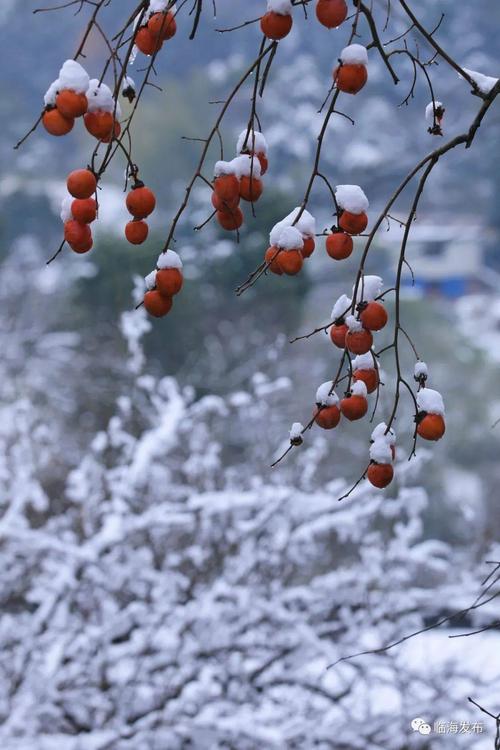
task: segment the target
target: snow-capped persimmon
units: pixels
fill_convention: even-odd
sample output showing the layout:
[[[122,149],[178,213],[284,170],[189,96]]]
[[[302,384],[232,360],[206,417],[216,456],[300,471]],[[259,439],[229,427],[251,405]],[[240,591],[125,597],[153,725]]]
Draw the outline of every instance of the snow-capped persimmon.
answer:
[[[74,198],[83,199],[89,198],[96,192],[97,186],[97,181],[93,172],[89,169],[79,169],[73,171],[68,175],[67,182],[67,187],[68,191]]]
[[[354,371],[353,376],[354,381],[361,381],[365,383],[368,393],[372,393],[377,389],[379,382],[379,378],[377,369],[373,368],[374,369],[358,369]]]
[[[268,265],[268,269],[273,273],[277,275],[282,275],[283,271],[280,264],[278,260],[279,255],[283,252],[279,250],[276,246],[271,246],[266,250],[265,257],[265,261]]]
[[[365,328],[372,331],[379,331],[387,324],[388,316],[385,306],[381,303],[377,301],[369,301],[360,313],[360,320],[364,327]]]
[[[235,174],[223,174],[215,177],[213,184],[215,194],[223,201],[230,205],[237,205],[239,198],[240,184]]]
[[[310,257],[313,253],[315,249],[315,241],[314,237],[303,237],[303,246],[301,250],[301,253],[304,259]]]
[[[83,224],[90,224],[96,219],[97,213],[97,204],[94,198],[87,198],[85,199],[75,199],[71,205],[71,213],[74,219]]]
[[[227,231],[235,231],[241,227],[244,219],[243,214],[238,205],[235,208],[227,211],[217,211],[216,218],[220,226]]]
[[[78,246],[86,243],[91,237],[91,231],[88,224],[83,224],[74,219],[70,219],[64,223],[64,237],[65,241],[72,246]]]
[[[127,223],[125,227],[125,236],[129,243],[136,245],[142,244],[147,239],[149,232],[148,224],[142,220],[136,219]]]
[[[344,232],[335,232],[327,236],[325,245],[327,253],[332,259],[341,260],[348,258],[351,254],[353,250],[353,241],[351,236]]]
[[[290,250],[282,250],[277,257],[277,261],[284,274],[289,275],[295,275],[299,273],[303,265],[303,257],[300,250],[292,249]]]
[[[68,134],[73,129],[74,123],[74,119],[65,117],[60,113],[58,109],[54,108],[45,111],[42,117],[42,123],[48,133],[54,136],[62,136]]]
[[[348,211],[343,211],[339,218],[339,227],[349,234],[352,235],[357,235],[362,233],[366,229],[368,222],[368,218],[366,213],[355,214]]]
[[[261,196],[263,191],[263,181],[254,175],[242,175],[239,186],[239,194],[242,199],[249,202],[257,202]]]
[[[360,419],[366,415],[368,408],[368,404],[367,399],[363,396],[354,394],[350,395],[349,394],[340,401],[340,409],[343,415],[350,421],[354,421]]]
[[[275,41],[279,41],[288,35],[292,28],[293,22],[292,16],[289,14],[283,15],[273,11],[269,11],[261,18],[260,23],[261,29],[263,33],[267,38]]]
[[[392,481],[394,474],[394,470],[392,464],[383,464],[372,462],[369,466],[367,472],[367,478],[372,485],[377,488],[382,489],[388,486]]]
[[[159,293],[167,297],[171,297],[177,294],[181,289],[183,285],[183,273],[177,268],[165,268],[157,271],[156,276],[156,287]]]
[[[316,14],[318,21],[328,29],[336,28],[341,25],[347,16],[348,8],[345,0],[318,0],[316,7]]]
[[[417,430],[418,435],[424,439],[430,441],[436,441],[442,438],[445,433],[445,422],[443,417],[438,414],[427,413],[418,421]]]
[[[91,112],[87,112],[84,116],[84,125],[89,133],[99,140],[108,139],[113,131],[114,121],[113,115],[111,112],[98,110]]]
[[[154,210],[156,205],[156,199],[152,190],[144,185],[142,182],[138,181],[127,195],[126,200],[126,205],[129,213],[137,219],[143,219],[150,215]]]
[[[336,405],[320,407],[315,414],[315,423],[320,427],[324,429],[332,429],[336,427],[340,421],[341,415],[340,408]]]
[[[364,354],[370,351],[373,343],[373,337],[370,331],[364,329],[359,330],[348,330],[345,337],[345,344],[351,353],[358,355]]]
[[[160,38],[163,41],[170,39],[176,34],[177,28],[176,20],[174,14],[170,11],[166,12],[157,12],[152,15],[147,24],[147,28],[150,34],[156,39]]]
[[[348,331],[348,326],[344,323],[339,324],[334,324],[330,329],[330,337],[333,344],[339,348],[344,349],[346,345],[346,335]]]
[[[83,93],[79,93],[69,89],[64,89],[57,94],[56,103],[57,110],[65,117],[69,119],[73,119],[83,116],[87,111],[88,103],[86,95]]]
[[[145,293],[144,298],[144,306],[149,314],[155,317],[162,317],[169,313],[173,304],[172,298],[161,295],[157,290],[150,290]]]
[[[143,26],[137,30],[134,41],[138,49],[144,54],[148,56],[152,56],[156,52],[160,50],[163,44],[162,40],[157,37],[158,36],[153,35],[147,26]]]
[[[362,64],[344,63],[335,68],[333,75],[335,84],[340,91],[351,94],[356,94],[363,88],[367,81],[368,75],[366,66]]]

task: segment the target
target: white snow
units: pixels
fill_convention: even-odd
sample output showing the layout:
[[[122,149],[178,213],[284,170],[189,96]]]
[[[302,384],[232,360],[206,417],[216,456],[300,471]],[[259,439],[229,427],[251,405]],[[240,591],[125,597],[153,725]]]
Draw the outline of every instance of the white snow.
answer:
[[[445,409],[443,400],[441,395],[438,391],[428,388],[422,388],[417,394],[416,398],[419,411],[424,411],[433,414],[444,416],[445,414]]]
[[[236,174],[235,171],[235,166],[232,161],[219,160],[215,163],[214,170],[214,177],[217,177],[225,175],[232,175]]]
[[[372,354],[368,352],[364,354],[359,355],[354,358],[352,362],[352,366],[353,370],[370,370],[374,369],[374,363]]]
[[[381,294],[382,291],[383,281],[381,277],[374,275],[366,275],[361,278],[359,284],[356,299],[358,301],[372,301]],[[354,292],[354,286],[353,288],[353,294]]]
[[[387,426],[385,422],[380,422],[374,429],[371,435],[371,440],[376,441],[383,437],[389,445],[394,445],[396,441],[396,434],[394,429],[392,427],[387,433]]]
[[[68,89],[80,93],[85,93],[89,87],[89,76],[85,69],[77,61],[70,59],[65,61],[59,72],[59,82],[62,89]]]
[[[426,106],[425,113],[425,118],[431,125],[434,121],[434,109],[444,108],[442,102],[435,100],[437,101],[432,101]]]
[[[73,197],[68,195],[63,198],[61,205],[60,217],[63,223],[64,223],[72,218],[72,214],[71,207],[73,201]]]
[[[122,93],[128,89],[132,89],[134,92],[136,89],[136,85],[134,79],[128,76],[125,76],[122,82]]]
[[[302,433],[304,429],[303,425],[299,422],[294,422],[296,423],[293,423],[289,433],[290,439],[291,440],[297,439],[302,437]]]
[[[367,389],[366,384],[362,381],[357,381],[352,384],[351,389],[351,395],[360,396],[366,398],[367,396]]]
[[[303,238],[301,232],[295,227],[289,226],[285,226],[280,231],[276,242],[276,246],[283,250],[301,250],[304,244]]]
[[[353,300],[343,293],[337,300],[332,308],[331,317],[332,321],[342,317],[348,312],[350,308]]]
[[[423,375],[428,376],[428,368],[426,363],[422,361],[417,361],[415,364],[414,371],[414,375],[417,379]]]
[[[231,161],[233,168],[233,172],[238,178],[251,175],[259,179],[261,175],[261,169],[259,160],[247,154],[244,154],[237,157]]]
[[[158,270],[170,268],[173,268],[181,270],[183,266],[180,256],[174,251],[169,249],[165,252],[161,252],[159,256],[157,262],[157,268]]]
[[[315,399],[315,403],[324,406],[333,406],[338,404],[339,400],[338,396],[334,391],[330,392],[333,386],[333,381],[327,381],[320,385],[317,389]]]
[[[281,15],[291,15],[292,11],[292,4],[291,0],[268,0],[267,4],[267,8],[268,12],[273,12],[277,13]]]
[[[144,280],[145,282],[146,288],[148,291],[154,289],[156,285],[156,273],[157,273],[156,269],[155,269],[146,276]]]
[[[104,83],[99,83],[99,79],[91,79],[86,95],[88,100],[88,111],[91,112],[100,111],[115,112],[115,103],[110,88]],[[118,103],[116,103],[116,113],[117,117],[121,117],[121,111]]]
[[[59,79],[57,79],[51,83],[44,96],[44,103],[47,107],[47,105],[55,105],[56,98],[57,94],[61,88]]]
[[[360,320],[359,320],[353,315],[351,314],[345,317],[345,322],[351,332],[355,332],[363,330],[363,326]]]
[[[489,94],[494,87],[497,83],[499,79],[494,77],[488,76],[476,71],[471,70],[466,68],[462,68],[474,81],[477,85],[480,91],[484,94]]]
[[[253,151],[254,153],[267,155],[268,151],[268,145],[264,136],[261,132],[252,130],[248,133],[248,129],[244,129],[240,134],[237,141],[237,154],[241,154],[241,153],[246,141],[246,147],[249,151]],[[249,137],[247,139],[247,132]]]
[[[382,464],[388,464],[392,463],[392,453],[391,448],[387,441],[381,437],[379,437],[370,445],[369,454],[371,459],[377,463]]]
[[[361,214],[367,211],[369,207],[369,201],[360,186],[356,185],[338,185],[335,189],[335,195],[339,207],[353,214]]]
[[[366,47],[359,44],[351,44],[343,49],[340,55],[340,59],[343,64],[355,64],[368,65],[368,56]]]
[[[301,207],[297,207],[273,227],[270,234],[270,241],[271,245],[277,245],[276,241],[283,227],[290,226],[295,226],[301,233],[304,237],[313,237],[316,232],[316,220],[305,208],[296,224],[295,222],[296,218],[301,211]]]

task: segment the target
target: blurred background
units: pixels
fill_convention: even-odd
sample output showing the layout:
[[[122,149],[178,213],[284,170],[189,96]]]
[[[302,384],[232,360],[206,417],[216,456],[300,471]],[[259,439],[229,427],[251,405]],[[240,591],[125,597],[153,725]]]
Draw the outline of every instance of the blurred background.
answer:
[[[349,34],[346,27],[330,33],[298,11],[293,32],[281,44],[258,112],[270,149],[270,167],[255,218],[248,211],[239,244],[213,224],[192,232],[211,212],[209,189],[197,188],[177,232],[175,248],[184,261],[186,283],[169,317],[152,323],[134,309],[133,293],[154,263],[199,157],[201,139],[209,132],[220,104],[257,52],[261,37],[255,24],[228,34],[215,31],[261,14],[266,3],[219,0],[217,18],[207,6],[195,42],[190,42],[187,9],[178,16],[179,33],[158,55],[156,87],[147,87],[133,125],[133,159],[159,199],[149,240],[138,249],[125,242],[124,165],[116,159],[104,180],[93,252],[80,258],[66,249],[48,268],[45,263],[61,242],[60,204],[68,171],[86,165],[94,144],[80,125],[65,139],[51,139],[41,128],[16,152],[12,147],[38,117],[45,90],[78,45],[89,9],[32,14],[37,2],[4,0],[0,8],[2,36],[0,178],[1,285],[0,556],[2,571],[0,739],[7,750],[68,750],[214,748],[494,748],[495,723],[466,702],[469,694],[496,713],[500,710],[498,630],[491,628],[471,638],[448,638],[498,621],[497,599],[395,649],[325,668],[354,652],[381,647],[473,604],[500,553],[498,504],[500,416],[499,110],[493,105],[471,150],[454,149],[434,169],[419,209],[408,253],[415,277],[404,275],[403,322],[430,370],[429,385],[443,393],[447,412],[447,437],[434,447],[420,447],[411,463],[411,403],[403,399],[398,421],[398,478],[384,494],[361,485],[341,504],[336,501],[356,480],[367,463],[370,424],[307,437],[306,444],[271,471],[270,464],[285,446],[292,421],[309,421],[317,386],[334,375],[339,357],[324,334],[290,344],[289,340],[329,321],[333,301],[351,288],[363,242],[348,260],[337,264],[326,255],[321,238],[311,259],[297,278],[265,277],[239,299],[233,290],[263,258],[269,229],[303,199],[322,117],[317,113],[331,83],[331,69]],[[422,80],[405,106],[413,70],[403,57],[395,62],[402,82],[396,88],[371,50],[368,86],[341,106],[351,118],[334,118],[325,140],[322,168],[334,184],[361,184],[369,199],[372,222],[409,168],[441,141],[428,133],[424,113],[430,97]],[[445,15],[437,35],[461,66],[497,75],[500,7],[494,0],[473,4],[425,0],[415,10],[430,29]],[[479,104],[456,74],[441,63],[431,67],[436,97],[446,106],[445,139],[466,130]],[[366,268],[392,288],[402,228],[393,220],[379,231]],[[251,81],[236,100],[221,130],[228,159],[249,117]],[[318,183],[310,203],[320,231],[333,224],[329,195]],[[122,0],[102,10],[103,26],[112,37],[136,4]],[[382,362],[386,378],[376,422],[388,417],[392,403],[393,362],[389,351]],[[97,34],[91,37],[84,66],[98,78],[106,52]],[[412,194],[405,192],[391,213],[404,221]],[[395,8],[389,38],[408,26]],[[409,725],[418,716],[433,726],[426,737]],[[145,65],[140,55],[129,73],[140,83]],[[403,363],[412,377],[412,351],[403,352]],[[383,26],[384,7],[374,5]]]

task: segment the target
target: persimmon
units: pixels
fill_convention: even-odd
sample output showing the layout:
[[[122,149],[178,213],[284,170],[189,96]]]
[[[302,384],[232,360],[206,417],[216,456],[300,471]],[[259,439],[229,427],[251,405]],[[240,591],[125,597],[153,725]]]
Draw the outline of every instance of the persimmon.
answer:
[[[369,301],[360,314],[360,320],[364,327],[365,328],[372,331],[379,331],[387,324],[388,316],[385,306],[377,301]]]
[[[83,224],[90,224],[96,219],[97,213],[97,204],[94,198],[87,198],[85,199],[75,199],[71,205],[71,213],[74,219]]]
[[[137,219],[143,219],[150,215],[154,210],[156,205],[156,199],[152,190],[144,185],[142,182],[138,181],[132,189],[127,195],[126,200],[126,205],[129,213]]]
[[[169,313],[173,304],[172,298],[161,295],[157,290],[150,290],[145,293],[143,302],[145,308],[149,314],[155,317],[162,317]]]
[[[372,393],[377,389],[379,382],[379,378],[377,369],[373,368],[368,369],[356,369],[353,374],[354,381],[361,381],[365,383],[368,393]]]
[[[426,440],[432,441],[436,441],[442,438],[445,433],[445,420],[440,414],[427,413],[419,421],[417,427],[417,432],[419,436]]]
[[[265,260],[266,264],[269,264],[268,269],[273,273],[277,275],[282,275],[283,271],[279,262],[278,261],[279,254],[284,251],[280,251],[276,246],[270,246],[266,251],[265,256]]]
[[[303,264],[303,257],[300,250],[292,249],[290,250],[282,250],[277,257],[277,261],[282,271],[287,275],[295,275],[299,273]]]
[[[304,243],[302,248],[301,253],[304,259],[305,259],[311,256],[315,249],[315,241],[314,237],[304,237]]]
[[[58,111],[65,117],[69,119],[74,119],[82,116],[87,112],[88,102],[86,95],[83,93],[79,93],[69,89],[64,89],[57,94],[56,99],[56,106]]]
[[[254,202],[258,201],[262,194],[263,190],[263,181],[254,175],[242,175],[239,186],[239,194],[242,199],[249,202]]]
[[[341,25],[347,16],[348,10],[345,0],[318,0],[316,7],[316,14],[318,21],[328,29],[336,28]]]
[[[183,285],[183,273],[177,268],[166,268],[158,270],[156,274],[156,287],[159,293],[167,297],[171,297],[177,294],[181,289]]]
[[[355,214],[344,210],[340,216],[339,221],[339,227],[349,234],[352,235],[357,235],[362,233],[366,229],[368,222],[368,218],[366,213]]]
[[[372,485],[380,489],[387,487],[392,481],[394,474],[394,470],[392,464],[384,464],[373,462],[369,466],[367,472],[367,478]]]
[[[373,343],[373,337],[370,331],[363,328],[360,330],[348,330],[345,337],[345,344],[351,353],[359,355],[369,352]]]
[[[91,235],[82,242],[80,243],[69,243],[72,251],[78,254],[83,254],[91,250],[93,246],[93,240]]]
[[[96,192],[97,186],[97,181],[93,172],[89,169],[80,169],[72,171],[68,176],[67,181],[67,187],[68,191],[74,198],[83,199],[89,198]]]
[[[346,345],[346,336],[348,332],[348,326],[344,323],[339,324],[334,324],[330,329],[330,337],[333,344],[339,348],[344,349]]]
[[[101,138],[102,142],[105,143],[109,143],[112,139],[112,138],[116,139],[120,137],[121,131],[121,124],[116,120],[115,119],[114,124],[114,125],[111,132],[105,137]]]
[[[261,170],[261,176],[262,176],[267,172],[268,168],[268,160],[267,155],[262,152],[257,153],[257,155],[259,161]]]
[[[236,198],[230,201],[226,201],[219,197],[215,191],[212,191],[211,200],[213,207],[218,211],[224,211],[229,212],[233,209],[237,207],[239,202],[239,195],[236,196]]]
[[[340,91],[351,94],[356,94],[363,88],[367,81],[368,75],[366,66],[362,64],[345,63],[338,66],[334,71],[333,75],[335,84]]]
[[[230,205],[237,204],[239,201],[240,184],[235,174],[223,174],[215,177],[213,184],[215,194],[223,201]]]
[[[135,220],[128,222],[125,227],[125,235],[128,242],[135,245],[142,244],[147,239],[149,231],[148,225],[144,220],[135,219]]]
[[[98,111],[88,112],[84,115],[84,125],[89,133],[99,140],[102,140],[110,137],[110,135],[113,131],[114,120],[112,112],[97,110]]]
[[[167,12],[158,12],[153,14],[150,18],[147,24],[147,28],[150,34],[156,39],[160,38],[163,42],[171,38],[176,34],[177,28],[176,20],[174,14],[169,11]]]
[[[352,394],[349,394],[340,401],[340,409],[343,415],[350,421],[354,421],[362,418],[367,412],[368,408],[368,404],[367,400],[364,396]]]
[[[216,218],[221,227],[229,231],[233,231],[238,229],[242,226],[244,218],[241,209],[237,206],[230,211],[217,211]]]
[[[291,30],[293,25],[293,20],[290,14],[283,15],[273,11],[269,11],[260,19],[260,26],[263,33],[267,38],[276,41],[280,40],[287,36]]]
[[[134,42],[138,49],[144,54],[148,56],[152,56],[156,52],[160,50],[163,44],[163,41],[153,34],[151,32],[147,26],[139,28],[135,36]]]
[[[72,246],[84,245],[91,237],[91,231],[88,224],[83,224],[73,218],[64,223],[64,237],[65,241]]]
[[[60,113],[58,109],[54,108],[45,111],[42,118],[43,125],[48,133],[54,136],[61,136],[65,135],[71,131],[74,125],[74,119],[65,117]]]
[[[351,236],[344,232],[335,232],[327,236],[325,245],[327,253],[332,259],[341,260],[348,258],[351,254],[353,250],[353,241]]]
[[[315,423],[323,429],[332,429],[336,427],[340,421],[341,415],[340,408],[336,405],[322,407],[315,413]]]

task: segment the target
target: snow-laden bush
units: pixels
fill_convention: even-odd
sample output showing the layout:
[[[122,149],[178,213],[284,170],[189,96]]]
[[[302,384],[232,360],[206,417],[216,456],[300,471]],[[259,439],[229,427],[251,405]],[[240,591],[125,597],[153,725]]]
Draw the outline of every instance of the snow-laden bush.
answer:
[[[399,471],[403,482],[387,496],[362,485],[345,501],[337,502],[345,488],[343,480],[315,481],[328,461],[328,445],[321,436],[302,450],[298,462],[289,461],[272,472],[262,465],[262,456],[274,452],[263,426],[276,393],[283,386],[255,376],[245,392],[197,398],[170,378],[142,373],[141,336],[148,327],[141,313],[124,316],[123,327],[131,352],[128,377],[106,429],[98,433],[59,491],[52,485],[51,495],[38,475],[56,449],[49,435],[46,449],[36,404],[17,400],[7,404],[3,430],[1,480],[7,494],[0,523],[3,616],[0,625],[0,742],[10,750],[132,750],[311,748],[402,750],[410,740],[409,722],[417,713],[431,719],[465,713],[464,696],[477,679],[461,667],[415,663],[400,648],[327,667],[351,653],[383,646],[415,630],[446,606],[460,606],[474,588],[448,545],[423,538],[422,516],[428,502],[424,490],[412,486],[415,468]],[[440,747],[471,747],[471,737],[440,739]]]

